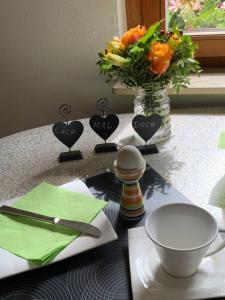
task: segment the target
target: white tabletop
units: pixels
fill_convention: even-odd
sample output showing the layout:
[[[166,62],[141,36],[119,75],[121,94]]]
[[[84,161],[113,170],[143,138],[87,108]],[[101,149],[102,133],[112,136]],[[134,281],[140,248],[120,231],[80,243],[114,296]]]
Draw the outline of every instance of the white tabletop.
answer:
[[[170,181],[175,187],[192,201],[197,204],[203,205],[212,200],[218,204],[225,204],[225,151],[217,148],[218,139],[221,131],[225,130],[225,109],[201,109],[176,111],[171,114],[172,130],[172,137],[167,141],[159,145],[160,153],[158,154],[144,156],[147,162],[164,177]],[[86,177],[101,173],[108,169],[111,169],[117,153],[95,154],[93,150],[96,143],[103,142],[92,130],[89,126],[88,119],[81,119],[84,126],[84,132],[79,141],[73,146],[73,150],[80,149],[83,153],[84,160],[60,163],[56,160],[60,152],[68,151],[66,147],[58,141],[52,133],[51,126],[46,126],[18,133],[1,139],[0,144],[0,164],[1,168],[0,177],[0,200],[11,198],[24,194],[43,181],[58,185],[68,182],[78,177],[82,179]],[[131,125],[132,114],[119,115],[120,125],[108,141],[120,143],[133,133]]]

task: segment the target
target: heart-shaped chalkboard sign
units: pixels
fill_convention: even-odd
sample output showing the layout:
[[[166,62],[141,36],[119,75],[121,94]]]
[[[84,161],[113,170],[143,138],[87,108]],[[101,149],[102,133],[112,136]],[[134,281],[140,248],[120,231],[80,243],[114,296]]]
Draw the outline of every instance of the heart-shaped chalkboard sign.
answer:
[[[91,117],[89,122],[91,127],[100,137],[106,141],[112,134],[115,131],[119,124],[119,119],[116,115],[112,114],[110,114],[106,116],[106,117],[98,115],[95,115]]]
[[[82,134],[84,129],[83,125],[81,122],[77,121],[74,121],[69,124],[65,124],[64,122],[57,122],[53,127],[53,132],[56,137],[65,145],[69,148],[70,148],[75,144]]]
[[[132,125],[134,129],[142,139],[146,142],[155,134],[160,127],[162,123],[162,119],[160,115],[156,114],[152,114],[151,116],[138,115],[134,117],[132,121]]]

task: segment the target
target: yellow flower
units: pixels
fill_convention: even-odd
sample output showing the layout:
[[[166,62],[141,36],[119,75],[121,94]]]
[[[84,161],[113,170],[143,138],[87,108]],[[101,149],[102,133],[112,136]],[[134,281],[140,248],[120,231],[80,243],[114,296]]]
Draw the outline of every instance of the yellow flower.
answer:
[[[113,37],[113,40],[107,43],[107,51],[113,53],[118,53],[124,50],[125,48],[125,47],[121,42],[119,38],[120,37]]]
[[[168,43],[173,50],[176,50],[182,42],[182,40],[178,35],[174,34],[169,38],[169,39]]]
[[[108,52],[105,56],[105,57],[112,65],[120,67],[125,67],[129,66],[130,62],[130,59],[127,59],[120,56],[119,55]]]

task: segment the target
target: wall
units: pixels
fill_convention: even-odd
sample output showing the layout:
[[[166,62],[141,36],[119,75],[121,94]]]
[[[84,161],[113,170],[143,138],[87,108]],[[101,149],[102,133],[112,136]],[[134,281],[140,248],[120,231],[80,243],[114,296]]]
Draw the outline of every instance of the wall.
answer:
[[[53,123],[59,119],[58,114],[59,104],[68,103],[72,105],[72,111],[71,118],[87,117],[96,112],[96,101],[99,96],[110,97],[110,111],[119,113],[133,109],[131,99],[120,96],[112,96],[111,87],[105,84],[103,78],[98,75],[98,71],[96,66],[97,52],[105,46],[105,42],[124,29],[124,22],[120,15],[124,12],[124,2],[119,0],[0,0],[0,114],[0,137],[27,129]]]

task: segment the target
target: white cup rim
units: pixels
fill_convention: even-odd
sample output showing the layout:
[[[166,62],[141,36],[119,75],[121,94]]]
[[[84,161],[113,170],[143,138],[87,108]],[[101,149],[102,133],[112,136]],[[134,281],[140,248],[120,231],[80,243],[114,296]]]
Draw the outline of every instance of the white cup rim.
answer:
[[[145,230],[150,239],[155,243],[160,246],[169,250],[174,250],[182,252],[189,251],[195,251],[205,247],[211,244],[216,238],[218,234],[219,230],[218,225],[215,219],[212,214],[211,215],[208,211],[201,207],[196,205],[187,203],[178,202],[176,203],[171,203],[163,205],[153,210],[153,212],[148,214],[145,221]],[[152,237],[150,233],[148,232],[147,227],[147,221],[150,216],[159,209],[163,208],[162,207],[174,206],[177,205],[182,205],[191,206],[195,208],[197,207],[198,209],[202,210],[207,214],[214,220],[216,227],[215,235],[207,242],[197,247],[196,247],[181,249],[167,246],[167,245],[161,243]]]

